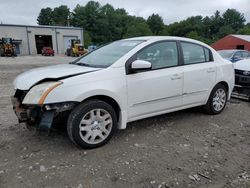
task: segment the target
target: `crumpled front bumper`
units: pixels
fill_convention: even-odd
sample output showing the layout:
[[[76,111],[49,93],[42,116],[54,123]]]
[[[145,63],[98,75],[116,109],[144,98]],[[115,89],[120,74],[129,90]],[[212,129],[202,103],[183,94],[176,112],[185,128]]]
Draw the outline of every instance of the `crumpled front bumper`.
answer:
[[[52,125],[54,119],[59,113],[72,110],[77,104],[76,102],[67,102],[51,104],[41,105],[43,106],[35,105],[23,105],[19,99],[13,96],[11,99],[13,107],[13,109],[18,119],[19,123],[26,123],[30,126],[35,126],[39,129],[49,129],[53,126]]]
[[[21,106],[20,101],[16,98],[14,96],[10,98],[12,99],[11,100],[13,107],[13,109],[19,121],[19,123],[26,122],[28,119],[28,110],[22,107]]]
[[[247,95],[249,98],[250,96],[250,86],[235,85],[233,92],[233,93]]]

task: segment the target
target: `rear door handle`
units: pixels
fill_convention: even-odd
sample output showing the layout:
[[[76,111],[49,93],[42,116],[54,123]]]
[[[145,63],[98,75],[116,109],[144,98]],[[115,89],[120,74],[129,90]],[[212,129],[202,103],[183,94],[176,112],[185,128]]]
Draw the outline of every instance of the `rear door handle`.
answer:
[[[177,80],[182,78],[182,74],[174,74],[171,78],[171,80]]]

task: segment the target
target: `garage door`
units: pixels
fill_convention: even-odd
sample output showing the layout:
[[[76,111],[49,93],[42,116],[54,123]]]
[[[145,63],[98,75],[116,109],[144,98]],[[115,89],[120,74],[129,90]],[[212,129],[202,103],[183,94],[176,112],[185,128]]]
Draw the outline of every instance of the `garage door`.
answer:
[[[64,45],[64,54],[66,52],[67,48],[69,48],[71,44],[71,40],[73,39],[77,39],[77,36],[65,36],[63,37]]]
[[[45,47],[51,47],[53,50],[52,37],[51,35],[35,35],[35,40],[36,44],[37,54],[41,54],[42,48]]]

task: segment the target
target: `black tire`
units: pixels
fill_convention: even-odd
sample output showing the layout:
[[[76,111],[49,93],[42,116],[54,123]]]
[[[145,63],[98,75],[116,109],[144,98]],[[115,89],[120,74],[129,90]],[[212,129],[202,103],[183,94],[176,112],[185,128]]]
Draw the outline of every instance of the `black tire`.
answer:
[[[227,103],[228,95],[228,91],[225,86],[221,84],[217,84],[213,89],[210,95],[206,105],[204,106],[204,110],[207,114],[214,115],[220,114],[224,109]],[[216,110],[213,104],[213,100],[215,96],[217,91],[221,89],[224,90],[225,94],[226,94],[225,101],[223,108],[219,110]]]
[[[69,137],[73,143],[85,149],[91,149],[99,147],[105,145],[112,137],[114,133],[117,129],[117,117],[115,112],[113,108],[108,104],[107,103],[100,100],[89,100],[79,105],[74,109],[72,111],[69,116],[67,124],[67,130]],[[96,144],[90,144],[86,142],[81,138],[79,125],[83,117],[92,110],[94,110],[95,109],[102,109],[108,112],[110,115],[112,119],[112,127],[109,133],[105,139],[101,142]]]

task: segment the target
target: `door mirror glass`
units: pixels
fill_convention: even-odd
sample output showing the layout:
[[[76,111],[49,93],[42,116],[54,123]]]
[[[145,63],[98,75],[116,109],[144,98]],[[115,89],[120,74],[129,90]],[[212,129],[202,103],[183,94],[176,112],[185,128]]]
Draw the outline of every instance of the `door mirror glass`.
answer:
[[[133,71],[135,72],[140,71],[147,70],[151,69],[152,66],[150,62],[142,60],[138,60],[134,61],[131,65],[132,72]]]

